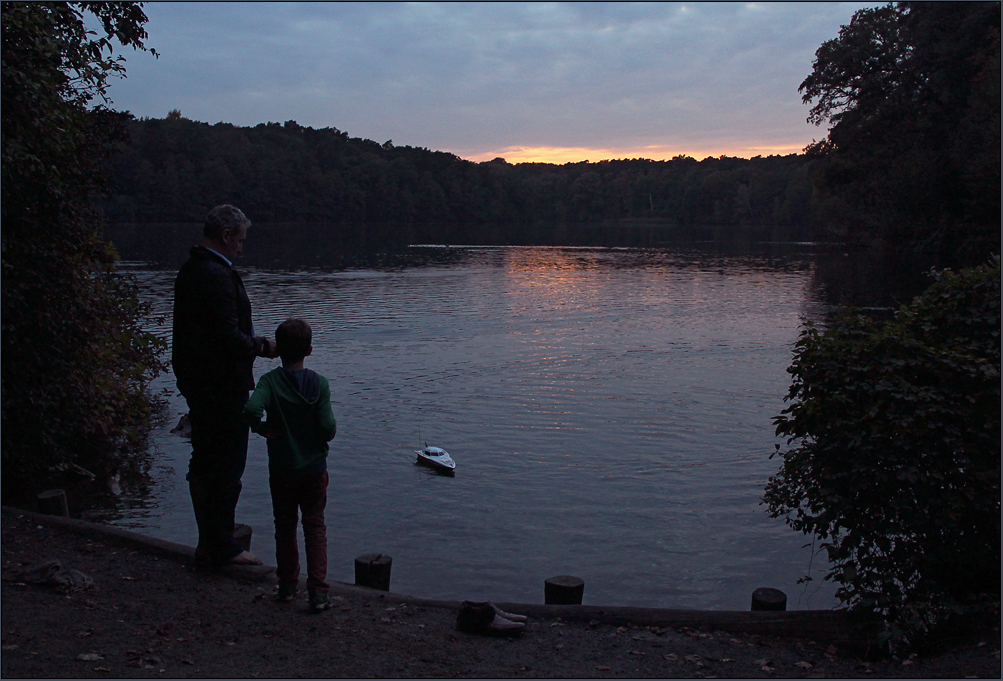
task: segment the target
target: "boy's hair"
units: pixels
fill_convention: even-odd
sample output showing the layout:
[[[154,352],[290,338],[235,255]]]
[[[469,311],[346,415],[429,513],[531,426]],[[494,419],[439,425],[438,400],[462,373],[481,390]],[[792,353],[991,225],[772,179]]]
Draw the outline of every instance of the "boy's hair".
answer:
[[[275,335],[278,353],[284,364],[293,363],[303,359],[307,354],[312,344],[312,330],[308,323],[301,319],[288,319],[278,326]]]

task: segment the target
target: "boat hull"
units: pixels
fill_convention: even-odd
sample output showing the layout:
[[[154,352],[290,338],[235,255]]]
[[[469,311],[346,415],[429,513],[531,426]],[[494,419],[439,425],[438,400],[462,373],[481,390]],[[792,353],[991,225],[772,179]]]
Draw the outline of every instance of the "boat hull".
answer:
[[[430,469],[440,474],[454,476],[455,474],[455,463],[444,450],[438,450],[433,453],[426,453],[426,450],[416,450],[417,457],[415,463]]]

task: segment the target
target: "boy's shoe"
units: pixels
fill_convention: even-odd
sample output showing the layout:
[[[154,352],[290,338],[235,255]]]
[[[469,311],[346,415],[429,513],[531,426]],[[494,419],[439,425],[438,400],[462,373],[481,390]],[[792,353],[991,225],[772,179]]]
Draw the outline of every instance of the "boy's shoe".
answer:
[[[330,609],[332,604],[326,593],[318,593],[310,591],[309,594],[309,607],[311,612],[318,613]]]
[[[297,586],[293,584],[279,584],[278,589],[277,600],[281,602],[287,602],[292,600],[295,596],[297,592]]]

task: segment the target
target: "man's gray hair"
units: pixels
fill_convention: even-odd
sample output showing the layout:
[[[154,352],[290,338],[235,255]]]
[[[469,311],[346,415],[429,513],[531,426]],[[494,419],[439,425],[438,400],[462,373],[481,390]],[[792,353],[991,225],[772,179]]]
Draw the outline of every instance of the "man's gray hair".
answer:
[[[241,226],[249,227],[251,223],[239,209],[229,204],[223,204],[212,209],[207,216],[204,225],[204,237],[215,239],[220,238],[224,230],[237,231]]]

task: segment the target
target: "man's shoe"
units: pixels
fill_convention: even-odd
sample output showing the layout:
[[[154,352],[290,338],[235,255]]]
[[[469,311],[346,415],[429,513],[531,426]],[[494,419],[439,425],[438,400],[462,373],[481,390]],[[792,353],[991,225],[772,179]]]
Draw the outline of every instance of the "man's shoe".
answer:
[[[331,608],[331,603],[326,593],[321,593],[309,592],[309,607],[311,612],[318,613],[327,610]]]
[[[276,598],[279,602],[289,602],[296,596],[297,590],[297,586],[294,584],[278,584],[278,592]]]
[[[241,553],[233,557],[229,562],[230,564],[239,565],[262,565],[263,561],[247,551],[242,551]]]

